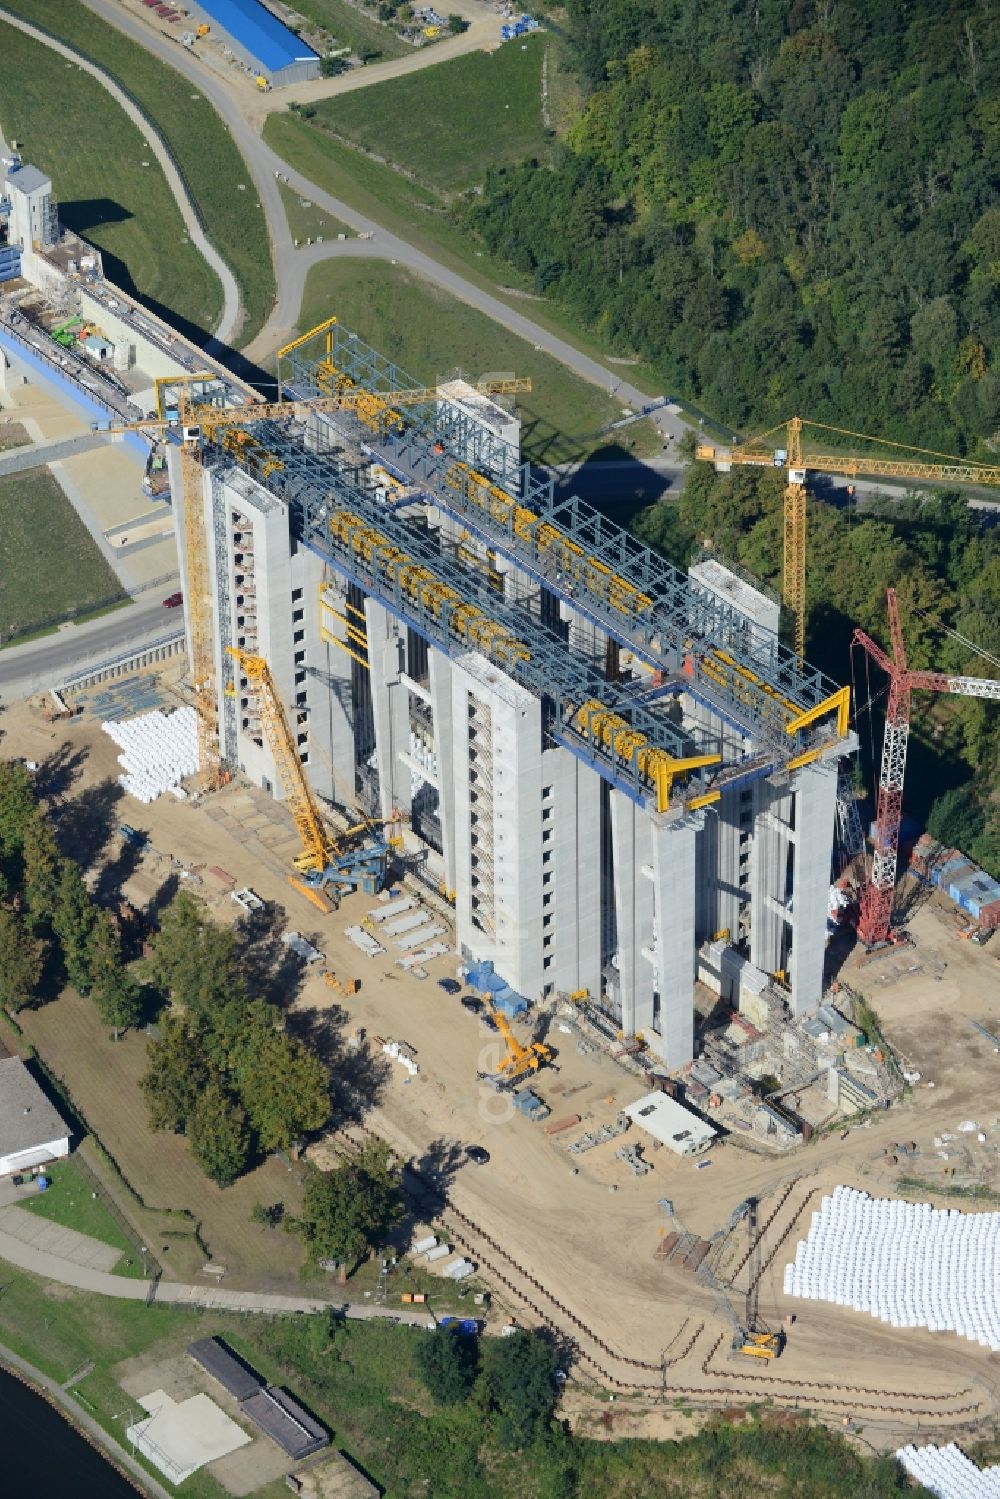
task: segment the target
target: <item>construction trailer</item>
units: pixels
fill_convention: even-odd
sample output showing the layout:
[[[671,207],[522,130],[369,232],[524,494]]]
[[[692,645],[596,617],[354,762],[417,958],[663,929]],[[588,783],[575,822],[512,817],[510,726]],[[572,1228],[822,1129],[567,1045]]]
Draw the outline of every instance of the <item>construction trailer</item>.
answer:
[[[531,999],[585,990],[602,1000],[627,1038],[638,1034],[669,1068],[693,1056],[696,953],[720,929],[760,972],[783,974],[792,1013],[809,1015],[820,1004],[839,761],[856,747],[848,725],[849,695],[781,643],[774,600],[716,563],[684,575],[577,497],[562,498],[521,461],[518,421],[496,395],[467,384],[429,390],[332,320],[281,351],[278,387],[295,408],[240,409],[240,428],[212,423],[198,429],[197,527],[182,526],[182,544],[202,532],[206,548],[202,626],[212,632],[199,675],[211,683],[220,759],[276,796],[283,790],[252,682],[228,653],[230,646],[265,657],[289,719],[295,751],[318,795],[384,819],[402,816],[429,878],[454,901],[457,944],[468,961],[490,963],[514,991]],[[168,444],[173,468],[181,465],[180,440]],[[192,630],[191,589],[185,588],[186,619]]]

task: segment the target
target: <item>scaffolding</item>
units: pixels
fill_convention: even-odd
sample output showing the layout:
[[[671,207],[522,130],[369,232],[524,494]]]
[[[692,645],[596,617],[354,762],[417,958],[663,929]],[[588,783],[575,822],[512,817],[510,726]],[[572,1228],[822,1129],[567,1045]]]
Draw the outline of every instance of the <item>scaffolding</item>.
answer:
[[[691,757],[721,762],[713,738],[705,732],[687,733],[666,717],[636,704],[626,688],[610,683],[588,663],[568,653],[562,637],[519,608],[503,602],[488,584],[444,553],[424,529],[383,508],[362,483],[359,472],[338,454],[313,452],[304,445],[304,428],[272,419],[252,423],[257,444],[229,444],[228,452],[209,435],[202,450],[208,467],[230,463],[245,469],[270,493],[288,505],[292,533],[346,579],[357,584],[418,635],[453,659],[478,650],[495,661],[507,674],[547,704],[547,731],[552,742],[564,745],[632,799],[658,812],[718,799],[705,764],[685,769]],[[628,721],[631,734],[606,734],[606,717],[615,714]],[[258,456],[262,450],[273,457],[265,477]]]
[[[725,600],[692,588],[686,576],[577,496],[556,500],[553,480],[536,478],[527,465],[497,469],[478,463],[474,421],[448,425],[439,416],[445,402],[430,406],[405,406],[405,414],[367,439],[373,456],[406,482],[425,490],[439,507],[462,522],[470,534],[508,560],[654,670],[681,677],[678,686],[724,722],[758,741],[770,741],[791,769],[814,759],[848,735],[849,689],[837,687],[768,632],[760,631],[748,643],[744,616]],[[333,367],[348,381],[386,397],[419,384],[355,336],[335,328],[322,361],[309,358],[304,344],[287,354],[284,385],[301,400],[323,397]],[[819,724],[821,743],[807,750],[800,731]]]

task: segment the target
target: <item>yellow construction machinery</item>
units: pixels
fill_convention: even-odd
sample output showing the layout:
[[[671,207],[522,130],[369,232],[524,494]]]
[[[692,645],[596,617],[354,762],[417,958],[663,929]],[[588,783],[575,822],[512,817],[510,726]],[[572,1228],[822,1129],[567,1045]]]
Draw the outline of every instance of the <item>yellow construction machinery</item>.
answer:
[[[795,651],[800,658],[804,655],[807,536],[806,503],[806,475],[809,470],[853,477],[865,476],[940,481],[964,485],[1000,487],[1000,467],[985,465],[809,420],[797,416],[729,450],[702,443],[696,450],[696,457],[714,463],[720,472],[726,472],[732,464],[784,468],[787,476],[784,501],[783,599],[793,614]],[[889,457],[862,453],[855,449],[804,453],[802,431],[805,427],[891,451]],[[764,446],[778,434],[784,435],[785,447]]]
[[[731,1349],[742,1356],[764,1361],[771,1361],[779,1357],[784,1347],[785,1339],[782,1331],[773,1332],[762,1321],[759,1310],[759,1283],[761,1276],[761,1249],[758,1231],[758,1199],[749,1196],[734,1209],[723,1232],[724,1238],[745,1218],[748,1224],[749,1252],[745,1267],[748,1276],[744,1315],[741,1319],[733,1305],[727,1290],[712,1267],[710,1258],[704,1258],[695,1275],[711,1291],[720,1311],[733,1330]],[[681,1236],[694,1240],[694,1235],[688,1235],[671,1203],[671,1215]]]
[[[325,913],[333,909],[340,894],[359,889],[374,895],[384,886],[389,857],[389,843],[379,834],[372,834],[377,825],[367,818],[336,839],[326,825],[302,767],[297,748],[266,660],[234,646],[226,649],[237,662],[258,702],[262,727],[280,777],[285,796],[302,844],[302,853],[293,861],[298,874],[288,876],[289,883]]]
[[[497,1085],[505,1088],[510,1087],[552,1061],[554,1054],[551,1048],[541,1042],[533,1041],[526,1045],[520,1042],[514,1033],[505,1014],[495,1007],[487,994],[486,999],[487,1012],[505,1043],[506,1053],[501,1059],[494,1077]]]

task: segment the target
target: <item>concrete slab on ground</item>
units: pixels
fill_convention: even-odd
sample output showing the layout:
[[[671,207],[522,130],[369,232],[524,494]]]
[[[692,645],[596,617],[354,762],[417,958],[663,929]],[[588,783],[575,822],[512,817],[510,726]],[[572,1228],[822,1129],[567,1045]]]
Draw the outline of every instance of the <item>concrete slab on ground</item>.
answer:
[[[123,1255],[120,1250],[31,1212],[20,1206],[10,1205],[0,1209],[0,1229],[31,1248],[66,1260],[80,1267],[107,1272],[111,1272]]]

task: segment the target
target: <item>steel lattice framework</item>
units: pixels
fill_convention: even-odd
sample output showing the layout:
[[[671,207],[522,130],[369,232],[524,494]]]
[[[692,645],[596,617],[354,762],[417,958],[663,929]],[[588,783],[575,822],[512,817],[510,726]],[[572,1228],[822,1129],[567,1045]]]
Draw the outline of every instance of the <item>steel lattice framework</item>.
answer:
[[[694,588],[685,576],[579,497],[556,499],[552,480],[538,480],[525,464],[516,475],[478,469],[481,442],[478,424],[439,401],[407,408],[363,438],[370,452],[404,482],[416,485],[475,535],[656,670],[684,676],[684,689],[711,711],[757,743],[772,745],[776,758],[795,767],[848,735],[849,689],[837,687],[765,631],[748,632],[746,617],[716,595]],[[297,399],[321,399],[330,392],[331,371],[338,371],[350,387],[364,384],[390,403],[393,391],[415,389],[419,383],[353,335],[337,327],[328,331],[324,358],[308,358],[303,344],[286,355],[284,385]],[[801,730],[825,722],[825,744],[810,751],[801,744]]]
[[[561,637],[523,609],[504,603],[488,585],[443,553],[425,529],[410,524],[378,502],[360,470],[335,454],[315,452],[305,445],[305,429],[272,419],[248,423],[254,442],[233,443],[227,431],[203,435],[202,459],[210,469],[231,462],[288,505],[292,532],[345,578],[357,583],[406,625],[452,658],[480,649],[546,705],[548,733],[638,803],[663,812],[669,806],[695,808],[719,799],[707,770],[721,759],[710,736],[686,734],[669,719],[638,705],[627,688],[611,684],[582,658],[569,654]]]
[[[895,589],[886,591],[892,649],[891,657],[862,630],[856,630],[852,644],[859,645],[890,678],[882,759],[879,781],[871,878],[862,890],[857,934],[868,947],[886,942],[890,931],[895,887],[912,695],[913,689],[934,690],[1000,701],[1000,680],[974,678],[909,668]]]

